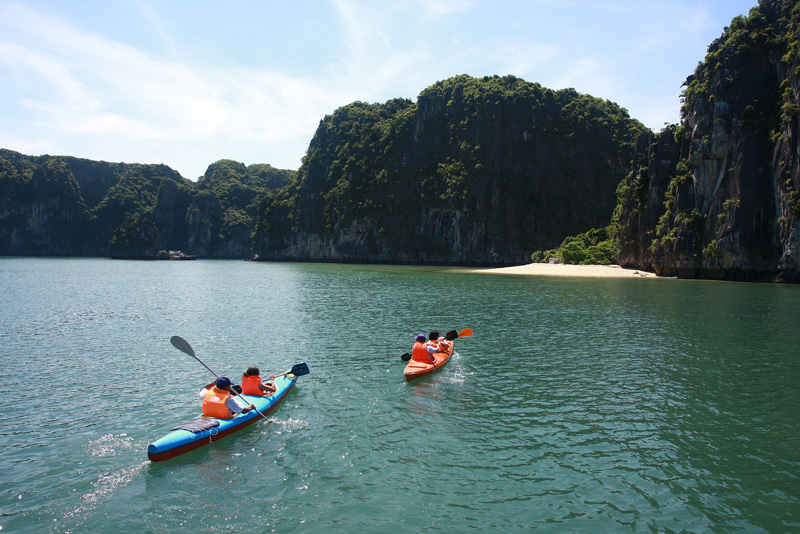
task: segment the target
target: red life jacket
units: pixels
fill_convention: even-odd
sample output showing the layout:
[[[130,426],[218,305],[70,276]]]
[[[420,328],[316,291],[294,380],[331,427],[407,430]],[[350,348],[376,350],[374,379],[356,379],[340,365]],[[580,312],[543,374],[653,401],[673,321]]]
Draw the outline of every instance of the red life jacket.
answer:
[[[241,394],[259,396],[264,396],[265,394],[260,387],[262,381],[258,375],[243,375],[241,385],[242,389]]]
[[[417,362],[430,363],[433,361],[428,352],[425,344],[420,342],[415,342],[415,343],[412,349],[412,360]]]
[[[233,411],[228,408],[225,404],[230,394],[229,392],[215,387],[207,393],[202,404],[202,415],[209,417],[213,417],[221,419],[229,419],[235,416]]]

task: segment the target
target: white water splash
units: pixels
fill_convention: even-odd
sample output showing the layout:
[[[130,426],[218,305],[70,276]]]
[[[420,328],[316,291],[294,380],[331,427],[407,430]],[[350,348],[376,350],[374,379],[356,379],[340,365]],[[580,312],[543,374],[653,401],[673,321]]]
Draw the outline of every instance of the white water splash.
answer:
[[[74,509],[66,512],[62,515],[61,521],[69,522],[71,526],[62,528],[56,527],[53,532],[72,532],[85,523],[96,509],[110,498],[113,494],[134,481],[150,462],[144,461],[142,463],[127,467],[119,471],[100,475],[98,479],[90,484],[96,489],[81,496],[81,504]],[[72,520],[78,521],[72,524]]]
[[[281,426],[285,430],[289,431],[307,428],[310,424],[306,421],[290,417],[286,419],[281,419],[271,418],[271,423]]]
[[[126,434],[107,434],[95,440],[89,440],[87,446],[91,455],[97,457],[104,457],[113,456],[119,451],[128,451],[133,449],[135,445],[134,439]]]

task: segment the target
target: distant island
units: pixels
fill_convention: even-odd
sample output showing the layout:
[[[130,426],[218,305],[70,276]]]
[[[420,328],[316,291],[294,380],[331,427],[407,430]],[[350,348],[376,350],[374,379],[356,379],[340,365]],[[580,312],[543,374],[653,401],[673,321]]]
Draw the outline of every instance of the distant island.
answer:
[[[158,258],[162,251],[179,251],[189,257],[483,266],[509,266],[558,258],[567,263],[611,263],[671,277],[800,282],[800,154],[798,136],[800,2],[771,0],[732,20],[684,85],[680,123],[652,133],[615,103],[568,89],[555,91],[512,76],[473,77],[462,75],[437,82],[420,93],[415,101],[397,98],[383,103],[353,102],[323,118],[297,171],[223,160],[211,164],[196,184],[166,166],[100,162],[64,156],[29,156],[0,148],[0,255],[87,256]]]

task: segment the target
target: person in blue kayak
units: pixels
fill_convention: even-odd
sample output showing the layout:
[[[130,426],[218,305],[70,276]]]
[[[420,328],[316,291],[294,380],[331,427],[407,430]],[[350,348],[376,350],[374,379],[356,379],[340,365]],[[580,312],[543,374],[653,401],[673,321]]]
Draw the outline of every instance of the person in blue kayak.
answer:
[[[214,417],[220,419],[231,419],[237,414],[242,413],[246,413],[255,408],[253,404],[245,407],[240,404],[231,390],[231,381],[226,377],[220,375],[217,379],[213,388],[205,393],[202,405],[202,415],[208,417]]]
[[[242,394],[258,396],[269,396],[276,392],[276,388],[273,382],[266,382],[261,380],[259,367],[251,365],[244,374],[242,378],[241,390]],[[269,378],[274,381],[274,376]]]

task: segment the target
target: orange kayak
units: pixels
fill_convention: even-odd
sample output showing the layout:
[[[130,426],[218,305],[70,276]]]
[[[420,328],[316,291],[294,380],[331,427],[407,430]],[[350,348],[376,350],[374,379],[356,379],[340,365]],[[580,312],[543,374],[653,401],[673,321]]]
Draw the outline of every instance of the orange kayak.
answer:
[[[435,361],[432,363],[424,363],[411,360],[406,366],[404,370],[406,381],[410,381],[414,379],[429,375],[435,372],[445,365],[449,360],[452,353],[454,344],[453,341],[449,341],[449,346],[447,352],[438,352],[433,354]]]

